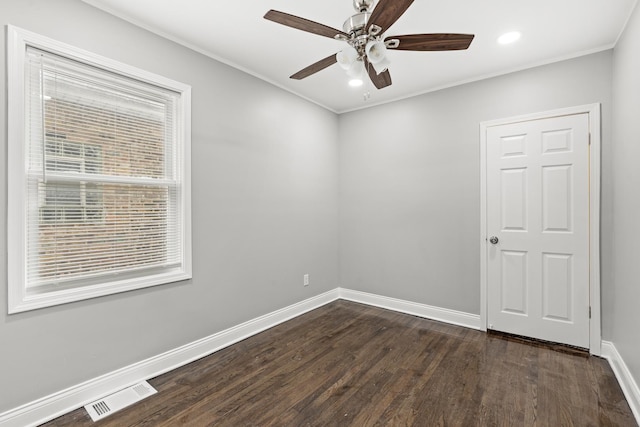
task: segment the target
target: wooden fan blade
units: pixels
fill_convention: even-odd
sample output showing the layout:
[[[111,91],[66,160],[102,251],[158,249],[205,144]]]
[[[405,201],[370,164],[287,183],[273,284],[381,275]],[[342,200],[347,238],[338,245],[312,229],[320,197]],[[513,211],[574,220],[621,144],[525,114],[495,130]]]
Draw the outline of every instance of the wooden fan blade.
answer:
[[[463,50],[468,48],[474,38],[474,35],[466,34],[450,34],[443,33],[439,34],[418,34],[395,36],[387,37],[386,40],[395,39],[399,40],[399,45],[394,49],[399,50],[424,51],[436,51]]]
[[[382,28],[381,33],[384,33],[392,24],[396,22],[399,18],[408,8],[412,4],[414,0],[380,0],[374,9],[368,21],[367,30],[374,24]]]
[[[375,68],[370,64],[365,56],[364,60],[365,62],[365,67],[372,82],[377,89],[381,89],[391,85],[392,83],[390,74],[388,70],[387,70],[377,75]]]
[[[301,80],[326,68],[336,63],[337,61],[335,53],[309,66],[290,76],[291,79]]]
[[[346,33],[331,27],[293,15],[273,10],[269,10],[265,15],[264,18],[271,21],[294,28],[304,31],[332,38],[339,34],[348,37]]]

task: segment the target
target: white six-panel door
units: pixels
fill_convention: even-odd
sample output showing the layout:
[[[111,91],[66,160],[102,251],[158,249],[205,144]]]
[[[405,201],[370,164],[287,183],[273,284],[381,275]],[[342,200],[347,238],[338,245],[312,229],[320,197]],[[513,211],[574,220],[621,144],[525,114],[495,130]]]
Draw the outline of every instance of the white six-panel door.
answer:
[[[487,242],[487,324],[492,329],[581,347],[589,349],[589,115],[585,113],[489,127],[486,131],[486,207],[487,237],[496,243]]]

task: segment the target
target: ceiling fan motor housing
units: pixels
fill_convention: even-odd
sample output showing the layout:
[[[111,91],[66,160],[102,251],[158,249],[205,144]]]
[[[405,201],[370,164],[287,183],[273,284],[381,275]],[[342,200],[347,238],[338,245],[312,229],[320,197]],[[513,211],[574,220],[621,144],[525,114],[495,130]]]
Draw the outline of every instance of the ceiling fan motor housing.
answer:
[[[344,22],[343,27],[344,32],[351,35],[355,32],[358,36],[358,32],[363,33],[366,25],[370,17],[371,13],[367,12],[360,12],[350,17]]]

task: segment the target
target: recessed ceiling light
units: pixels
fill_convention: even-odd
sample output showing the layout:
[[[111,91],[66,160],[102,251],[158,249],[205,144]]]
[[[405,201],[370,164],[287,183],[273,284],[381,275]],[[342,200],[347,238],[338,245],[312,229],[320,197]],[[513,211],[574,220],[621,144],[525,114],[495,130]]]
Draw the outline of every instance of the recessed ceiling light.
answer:
[[[499,44],[509,44],[514,42],[520,39],[521,35],[521,33],[517,31],[512,31],[514,32],[509,32],[502,35],[497,40]]]
[[[359,87],[363,85],[363,80],[358,78],[354,78],[349,81],[349,85],[352,87]]]

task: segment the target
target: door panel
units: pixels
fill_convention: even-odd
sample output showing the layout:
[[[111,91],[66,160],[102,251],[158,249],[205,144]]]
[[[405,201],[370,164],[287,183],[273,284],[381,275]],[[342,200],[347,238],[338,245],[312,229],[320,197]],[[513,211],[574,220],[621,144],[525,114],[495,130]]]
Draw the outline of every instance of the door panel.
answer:
[[[543,154],[548,154],[562,152],[568,152],[572,151],[572,139],[573,134],[571,129],[563,129],[561,130],[542,132],[542,140]]]
[[[508,157],[521,156],[526,155],[526,135],[518,135],[516,136],[512,136],[501,138],[502,156],[503,158]]]
[[[491,127],[487,127],[487,230],[489,235],[499,238],[496,244],[488,243],[487,287],[489,328],[531,337],[589,348],[589,153],[588,114],[577,114]]]
[[[502,311],[512,313],[527,315],[528,306],[527,301],[528,288],[527,283],[527,252],[506,251],[502,251],[502,274],[501,281],[502,287],[501,291],[502,303]]]
[[[572,165],[560,165],[556,166],[546,166],[542,168],[543,191],[542,196],[543,224],[543,232],[572,232],[571,224],[573,216],[572,209],[572,203],[573,199],[572,194]]]
[[[502,205],[502,230],[526,230],[527,224],[527,169],[522,168],[516,169],[509,169],[501,171],[502,196],[500,201]]]
[[[572,261],[572,256],[569,254],[557,254],[543,253],[543,290],[543,318],[549,320],[553,320],[572,321],[572,296],[573,292]]]

